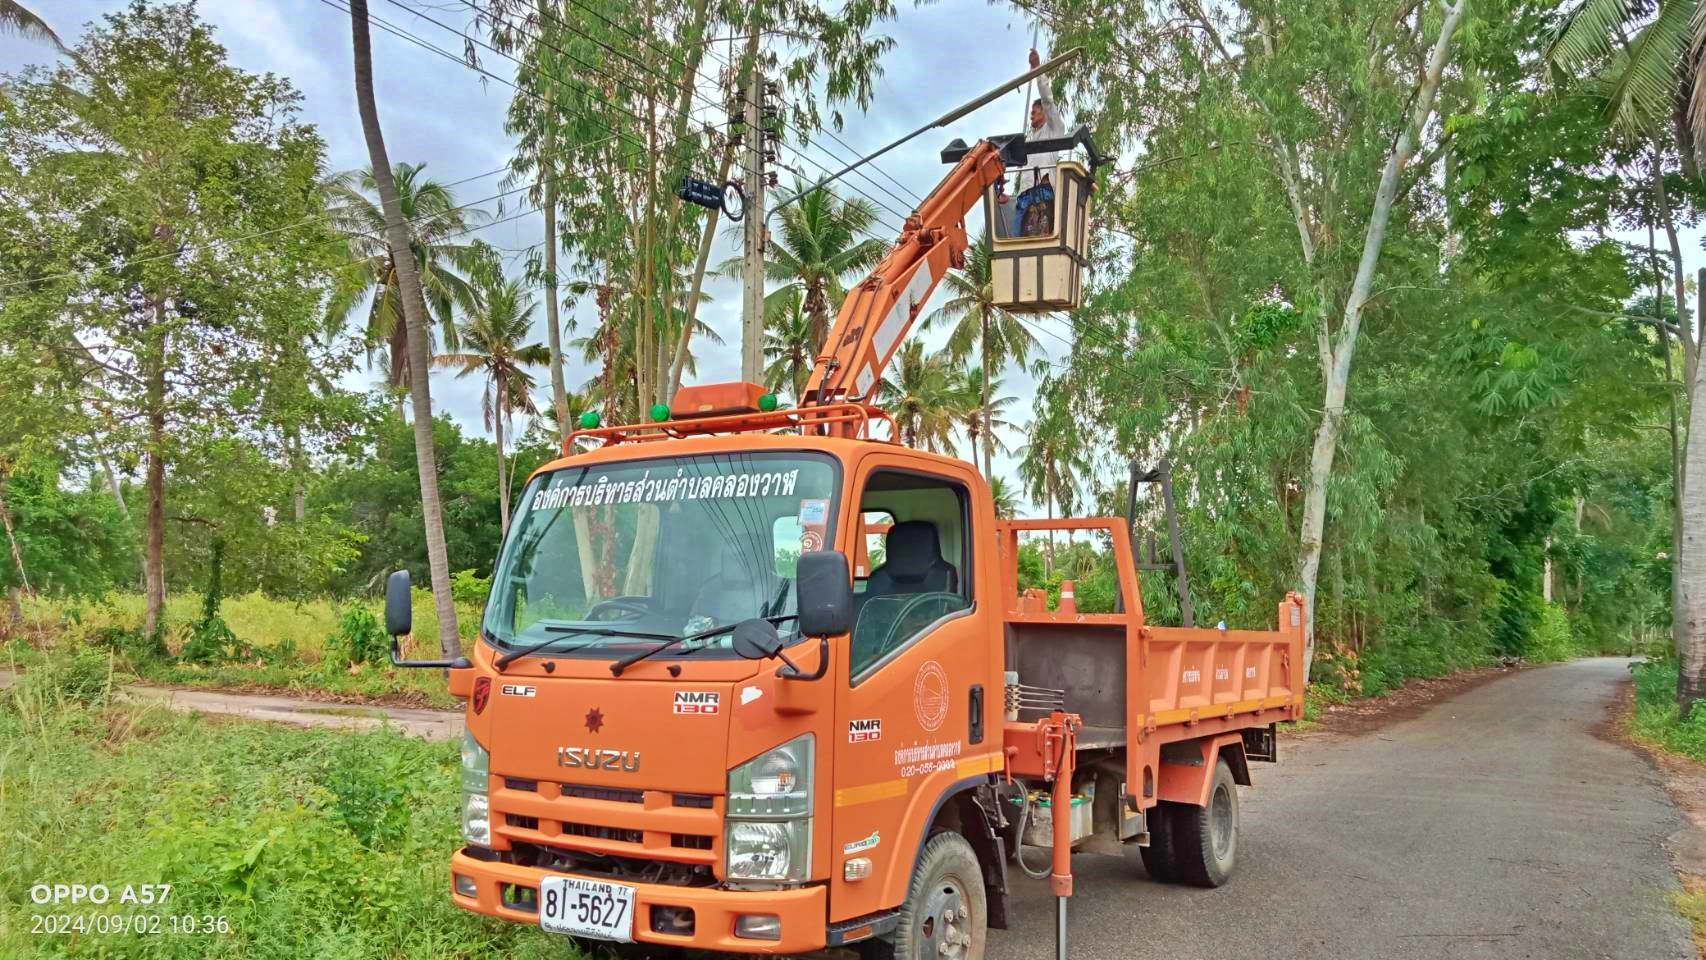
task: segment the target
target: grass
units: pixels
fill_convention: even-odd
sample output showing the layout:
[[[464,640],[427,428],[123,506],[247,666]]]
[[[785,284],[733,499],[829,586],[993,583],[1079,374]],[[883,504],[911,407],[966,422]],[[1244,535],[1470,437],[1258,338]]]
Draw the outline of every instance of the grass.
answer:
[[[334,655],[343,608],[329,600],[299,601],[280,600],[255,593],[225,598],[219,612],[236,637],[253,648],[255,656],[224,663],[199,664],[181,660],[130,656],[118,658],[120,670],[155,683],[231,689],[259,689],[298,694],[453,707],[438,670],[396,670],[383,663],[349,664]],[[139,631],[146,603],[140,594],[120,593],[91,602],[45,601],[27,605],[23,637],[34,645],[76,648],[112,630]],[[189,625],[200,616],[202,598],[195,592],[170,595],[165,613],[167,649],[178,652],[188,635]],[[405,646],[405,656],[436,657],[437,616],[429,592],[416,591],[413,638]],[[458,604],[458,626],[465,645],[475,637],[481,612],[477,605]],[[27,650],[17,654],[18,665],[28,668],[32,655]],[[376,616],[381,615],[377,602],[362,603]]]
[[[456,743],[432,743],[391,732],[308,730],[169,712],[157,706],[112,702],[107,657],[89,649],[44,661],[0,697],[0,823],[5,823],[7,856],[0,857],[0,957],[219,958],[372,958],[501,956],[520,959],[579,956],[570,942],[527,926],[471,916],[450,904],[446,865],[458,839],[459,760]],[[106,884],[116,898],[125,885],[172,884],[165,905],[33,906],[29,892],[38,883]],[[156,935],[35,933],[34,915],[48,913],[158,915],[165,923]],[[173,932],[166,917],[224,917],[229,933]]]
[[[1634,664],[1635,707],[1630,722],[1630,731],[1633,736],[1650,744],[1698,761],[1706,762],[1706,709],[1697,707],[1686,722],[1682,720],[1675,700],[1679,665],[1674,657],[1660,657]]]

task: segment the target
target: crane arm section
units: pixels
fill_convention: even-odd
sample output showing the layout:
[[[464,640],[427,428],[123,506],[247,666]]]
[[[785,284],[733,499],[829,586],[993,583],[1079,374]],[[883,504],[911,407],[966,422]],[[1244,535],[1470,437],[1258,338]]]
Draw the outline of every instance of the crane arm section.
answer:
[[[897,243],[867,278],[849,291],[825,340],[824,353],[817,357],[800,407],[868,402],[880,383],[883,372],[947,270],[962,266],[969,242],[964,218],[980,201],[986,189],[1006,174],[1000,151],[986,139],[970,149],[906,221]]]

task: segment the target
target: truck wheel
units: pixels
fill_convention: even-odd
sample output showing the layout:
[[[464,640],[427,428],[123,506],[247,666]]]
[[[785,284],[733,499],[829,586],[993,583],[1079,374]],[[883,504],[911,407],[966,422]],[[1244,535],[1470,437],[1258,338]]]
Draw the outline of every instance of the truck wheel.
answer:
[[[1239,805],[1235,782],[1229,764],[1222,758],[1218,762],[1207,805],[1202,807],[1183,806],[1172,821],[1180,880],[1191,885],[1210,888],[1221,886],[1230,878],[1236,863]]]
[[[1179,816],[1174,804],[1163,802],[1155,805],[1147,812],[1147,825],[1151,840],[1148,846],[1136,847],[1145,870],[1151,879],[1159,883],[1179,883],[1178,854],[1174,837],[1174,824]]]
[[[982,960],[986,945],[987,903],[982,870],[972,847],[959,833],[942,832],[929,839],[913,873],[908,899],[902,906],[894,941],[895,960]]]

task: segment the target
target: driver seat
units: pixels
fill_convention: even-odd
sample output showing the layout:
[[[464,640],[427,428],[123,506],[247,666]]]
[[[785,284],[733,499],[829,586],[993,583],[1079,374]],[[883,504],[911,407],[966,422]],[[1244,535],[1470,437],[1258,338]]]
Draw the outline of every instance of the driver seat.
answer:
[[[866,582],[865,598],[932,592],[956,592],[958,588],[957,569],[941,557],[938,530],[930,521],[912,520],[894,524],[886,537],[885,562],[871,573]]]

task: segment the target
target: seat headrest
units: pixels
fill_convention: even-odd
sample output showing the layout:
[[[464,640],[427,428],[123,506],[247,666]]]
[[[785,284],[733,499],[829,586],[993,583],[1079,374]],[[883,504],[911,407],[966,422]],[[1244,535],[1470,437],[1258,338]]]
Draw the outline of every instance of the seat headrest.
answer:
[[[886,538],[884,568],[898,583],[921,579],[942,561],[937,528],[930,521],[915,521],[898,522],[892,526]]]

